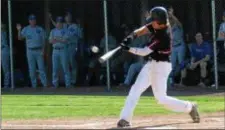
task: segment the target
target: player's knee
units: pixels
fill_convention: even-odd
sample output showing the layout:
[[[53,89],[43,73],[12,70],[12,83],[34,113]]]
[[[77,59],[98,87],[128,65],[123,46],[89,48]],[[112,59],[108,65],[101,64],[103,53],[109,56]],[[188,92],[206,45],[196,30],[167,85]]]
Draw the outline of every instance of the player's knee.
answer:
[[[160,96],[156,97],[158,104],[161,104],[162,105],[166,103],[167,102],[167,98],[164,94],[164,96]]]

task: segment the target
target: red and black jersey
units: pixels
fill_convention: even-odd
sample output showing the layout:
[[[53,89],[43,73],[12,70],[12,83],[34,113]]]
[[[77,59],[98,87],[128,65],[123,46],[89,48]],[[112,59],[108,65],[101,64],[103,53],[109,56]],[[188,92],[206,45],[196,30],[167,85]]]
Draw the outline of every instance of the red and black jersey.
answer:
[[[148,27],[150,32],[152,33],[150,37],[151,37],[151,42],[150,42],[147,44],[150,49],[154,51],[148,55],[152,58],[151,59],[158,61],[169,61],[169,56],[171,52],[171,40],[170,35],[167,31],[167,27],[166,29],[158,30],[154,30],[151,26],[149,27]]]

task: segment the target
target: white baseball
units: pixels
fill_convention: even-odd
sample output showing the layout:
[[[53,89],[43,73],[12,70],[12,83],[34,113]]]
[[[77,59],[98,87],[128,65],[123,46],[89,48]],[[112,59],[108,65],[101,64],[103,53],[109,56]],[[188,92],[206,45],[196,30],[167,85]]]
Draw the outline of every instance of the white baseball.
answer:
[[[97,53],[99,52],[99,48],[96,46],[94,46],[91,48],[92,52]]]

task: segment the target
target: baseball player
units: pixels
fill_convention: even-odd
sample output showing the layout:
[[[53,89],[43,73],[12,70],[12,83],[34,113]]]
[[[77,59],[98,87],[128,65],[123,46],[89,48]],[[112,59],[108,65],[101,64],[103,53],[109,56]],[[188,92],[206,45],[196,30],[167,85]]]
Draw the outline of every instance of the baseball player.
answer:
[[[133,54],[143,56],[147,56],[151,59],[151,63],[149,62],[146,63],[139,74],[136,81],[133,85],[128,95],[124,106],[121,112],[120,119],[117,124],[118,127],[127,127],[131,126],[131,119],[133,115],[133,112],[138,101],[142,93],[151,85],[153,92],[154,96],[158,102],[158,103],[171,110],[177,112],[182,112],[189,113],[194,122],[196,123],[200,122],[199,114],[197,108],[197,104],[188,101],[184,101],[168,96],[167,95],[167,79],[169,74],[171,70],[171,63],[169,62],[169,58],[171,46],[170,44],[171,40],[170,39],[171,35],[166,32],[169,27],[168,16],[167,10],[163,7],[154,7],[150,12],[150,16],[151,22],[140,28],[136,30],[126,38],[124,40],[122,44],[121,42],[121,47],[126,50]],[[146,47],[142,48],[128,47],[127,45],[128,41],[145,34],[147,34],[151,37],[151,41]]]
[[[32,14],[31,14],[28,19],[29,21],[29,25],[23,28],[21,32],[21,28],[22,28],[20,24],[17,24],[18,35],[18,39],[21,40],[26,39],[27,55],[29,70],[30,77],[33,89],[37,87],[36,70],[36,64],[38,65],[39,73],[41,81],[44,87],[47,87],[47,82],[45,70],[44,61],[43,56],[45,43],[46,35],[44,29],[36,24],[36,16]]]
[[[65,23],[63,23],[63,28],[68,30],[68,37],[69,35],[68,42],[68,53],[69,53],[68,57],[69,59],[69,63],[72,69],[71,78],[71,83],[74,85],[76,83],[77,71],[76,54],[78,50],[78,48],[79,40],[83,37],[82,30],[77,24],[72,23],[72,14],[69,12],[67,12],[64,19],[65,19]],[[56,24],[54,20],[50,17],[51,20],[54,26],[56,26]]]
[[[2,66],[4,77],[4,88],[7,89],[9,87],[10,83],[10,67],[9,69],[10,62],[9,57],[10,59],[9,48],[9,47],[7,39],[7,34],[6,29],[4,24],[2,22],[1,27],[1,60]]]
[[[53,79],[52,83],[55,88],[59,87],[58,86],[58,74],[60,65],[61,63],[64,72],[65,82],[67,88],[69,88],[71,85],[70,73],[69,68],[68,51],[68,41],[69,37],[67,29],[63,28],[63,18],[61,17],[57,17],[56,22],[56,28],[52,29],[50,33],[49,42],[52,44],[53,48],[52,60],[53,66]]]

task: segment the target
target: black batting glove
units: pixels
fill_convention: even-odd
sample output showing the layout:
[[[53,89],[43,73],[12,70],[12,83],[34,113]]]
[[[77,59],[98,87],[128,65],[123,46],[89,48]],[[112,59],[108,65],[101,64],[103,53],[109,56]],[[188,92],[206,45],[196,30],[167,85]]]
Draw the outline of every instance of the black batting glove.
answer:
[[[137,36],[133,33],[132,33],[126,37],[123,41],[124,44],[127,45],[133,41],[136,37]]]
[[[130,50],[130,47],[129,47],[123,43],[120,43],[120,45],[122,48],[122,50],[126,50],[126,51]]]

